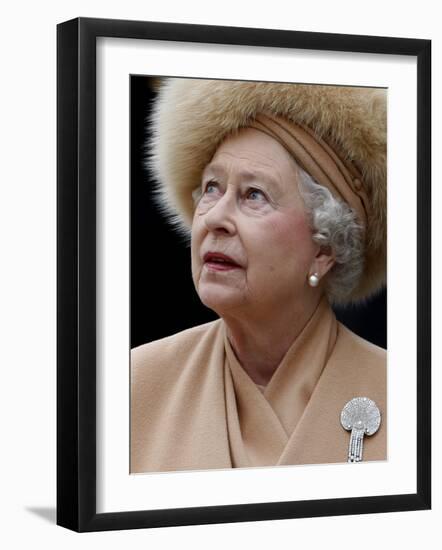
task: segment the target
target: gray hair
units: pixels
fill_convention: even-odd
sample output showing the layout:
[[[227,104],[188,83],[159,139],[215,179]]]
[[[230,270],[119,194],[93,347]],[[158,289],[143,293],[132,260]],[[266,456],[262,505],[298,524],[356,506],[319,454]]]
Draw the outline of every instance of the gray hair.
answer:
[[[347,301],[352,292],[358,284],[364,268],[364,236],[363,227],[358,221],[356,214],[345,202],[334,197],[328,189],[318,184],[305,171],[298,167],[300,176],[299,181],[299,189],[308,213],[313,234],[313,241],[323,247],[330,247],[335,259],[335,263],[327,275],[326,292],[330,302],[337,304],[343,301]]]

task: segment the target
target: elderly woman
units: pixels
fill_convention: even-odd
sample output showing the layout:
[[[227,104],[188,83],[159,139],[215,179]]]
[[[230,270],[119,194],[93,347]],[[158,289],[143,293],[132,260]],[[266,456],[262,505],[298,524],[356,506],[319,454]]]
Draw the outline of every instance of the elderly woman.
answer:
[[[386,96],[382,90],[325,86],[171,79],[161,88],[152,119],[154,131],[151,163],[159,183],[159,203],[191,237],[191,263],[194,286],[202,303],[216,312],[220,319],[132,349],[131,410],[131,472],[142,472],[382,460],[386,458],[386,352],[352,333],[336,320],[329,303],[350,304],[367,298],[384,285],[386,257]]]

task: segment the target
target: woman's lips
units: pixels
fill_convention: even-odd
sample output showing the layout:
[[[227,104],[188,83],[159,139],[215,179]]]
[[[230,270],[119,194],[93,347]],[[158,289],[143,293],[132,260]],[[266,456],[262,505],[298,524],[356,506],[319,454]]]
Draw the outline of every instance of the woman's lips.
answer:
[[[242,268],[233,259],[221,253],[217,253],[209,252],[204,255],[204,265],[207,269],[215,271],[228,271]]]
[[[214,262],[208,261],[210,262],[205,262],[204,265],[207,269],[215,271],[228,271],[241,268],[238,265],[226,263]]]

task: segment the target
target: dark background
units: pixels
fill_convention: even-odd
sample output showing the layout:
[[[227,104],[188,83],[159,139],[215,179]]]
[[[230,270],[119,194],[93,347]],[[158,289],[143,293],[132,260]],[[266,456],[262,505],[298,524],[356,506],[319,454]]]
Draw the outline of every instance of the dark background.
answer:
[[[130,238],[131,264],[131,296],[130,300],[131,314],[131,347],[162,338],[188,328],[216,319],[217,315],[201,303],[193,286],[190,264],[190,249],[179,235],[173,231],[155,207],[151,198],[152,183],[144,165],[147,139],[150,135],[147,120],[153,100],[158,79],[144,76],[130,76],[130,138],[131,234]],[[334,308],[337,318],[350,329],[364,338],[386,349],[386,291],[383,291],[364,305]]]

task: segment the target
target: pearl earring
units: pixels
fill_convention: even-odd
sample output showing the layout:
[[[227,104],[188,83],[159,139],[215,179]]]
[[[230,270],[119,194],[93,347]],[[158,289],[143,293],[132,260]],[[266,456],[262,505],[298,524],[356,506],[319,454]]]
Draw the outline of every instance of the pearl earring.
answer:
[[[319,283],[319,277],[317,273],[312,273],[308,278],[308,282],[311,287],[317,287]]]

